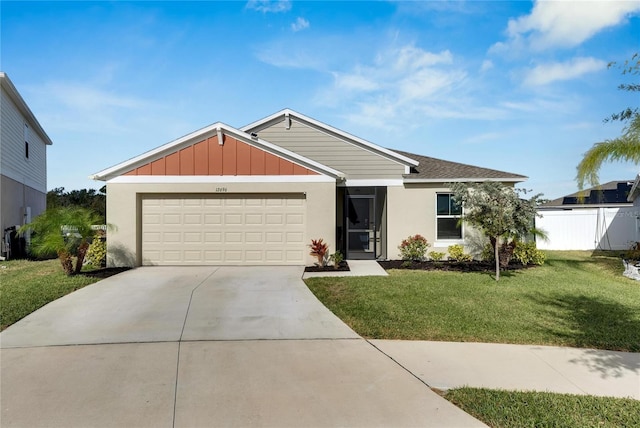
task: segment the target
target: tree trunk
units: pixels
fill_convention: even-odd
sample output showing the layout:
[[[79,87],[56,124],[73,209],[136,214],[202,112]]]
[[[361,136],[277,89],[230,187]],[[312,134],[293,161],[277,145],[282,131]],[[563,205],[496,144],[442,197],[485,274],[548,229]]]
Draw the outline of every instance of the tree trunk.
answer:
[[[70,254],[65,250],[59,250],[58,252],[58,256],[62,266],[63,270],[66,275],[71,275],[73,272],[73,266]]]
[[[496,237],[495,239],[494,248],[495,266],[496,272],[496,276],[495,274],[496,281],[499,281],[500,277],[500,260],[499,255],[500,251],[499,250],[500,242],[499,237]]]
[[[79,274],[82,268],[85,256],[88,250],[89,245],[84,239],[79,246],[78,249],[77,253],[77,257],[75,269],[75,274]]]

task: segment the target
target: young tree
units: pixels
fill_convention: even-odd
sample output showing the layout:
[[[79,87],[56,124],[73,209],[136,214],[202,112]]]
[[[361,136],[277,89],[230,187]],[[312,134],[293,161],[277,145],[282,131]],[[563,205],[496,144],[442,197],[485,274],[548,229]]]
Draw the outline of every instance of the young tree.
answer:
[[[19,231],[22,235],[29,231],[34,233],[31,239],[30,253],[40,256],[46,256],[56,252],[64,271],[67,275],[76,274],[80,272],[91,239],[95,233],[91,226],[101,223],[99,215],[85,208],[75,206],[51,208],[35,218],[32,222],[21,227]],[[76,264],[74,269],[72,257],[76,257]]]
[[[536,209],[541,200],[538,194],[527,200],[520,198],[519,193],[525,191],[515,189],[498,182],[487,181],[480,183],[456,183],[450,184],[454,200],[462,205],[464,209],[462,220],[480,229],[492,242],[494,249],[496,276],[496,282],[500,277],[500,245],[506,243],[515,238],[525,236],[535,231],[534,224],[534,219],[536,215]]]
[[[621,136],[616,138],[597,143],[584,154],[583,158],[577,167],[577,174],[576,178],[579,188],[583,189],[586,182],[593,186],[597,186],[599,182],[598,172],[602,164],[606,161],[629,161],[640,165],[640,112],[637,107],[627,108],[619,113],[613,114],[604,120],[605,122],[614,121],[629,122],[624,128]],[[636,53],[620,67],[622,74],[640,75],[640,54]],[[640,92],[640,84],[620,84],[617,89],[633,92]],[[609,64],[609,68],[616,66],[615,62]]]

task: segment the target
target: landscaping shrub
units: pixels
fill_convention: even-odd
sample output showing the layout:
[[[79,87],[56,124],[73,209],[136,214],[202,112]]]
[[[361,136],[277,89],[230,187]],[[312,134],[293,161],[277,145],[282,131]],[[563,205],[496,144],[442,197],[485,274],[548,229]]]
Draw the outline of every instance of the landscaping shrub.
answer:
[[[96,268],[98,268],[106,266],[106,260],[107,252],[106,241],[101,238],[94,238],[92,242],[89,246],[87,251],[86,258],[87,263]]]
[[[327,261],[328,245],[324,243],[322,238],[317,240],[313,239],[310,241],[312,242],[310,246],[311,250],[310,255],[315,256],[318,260],[317,265],[322,267],[326,266]]]
[[[329,256],[329,260],[332,261],[334,268],[336,268],[337,269],[344,260],[344,256],[339,250]]]
[[[485,262],[494,262],[495,260],[494,249],[491,243],[487,243],[484,247],[480,255],[480,259]]]
[[[442,252],[432,251],[429,253],[429,257],[434,261],[437,262],[441,261],[444,257],[446,253]]]
[[[633,242],[628,250],[624,253],[624,258],[628,260],[636,260],[640,261],[640,242]]]
[[[456,244],[448,247],[449,259],[460,261],[471,261],[473,257],[469,254],[464,252],[464,248],[461,244]]]
[[[545,261],[546,257],[544,253],[536,248],[536,242],[517,242],[513,254],[514,258],[524,265],[534,264],[537,265],[543,265]]]
[[[419,261],[425,260],[427,250],[430,245],[424,237],[419,234],[405,238],[402,242],[398,247],[402,260]]]

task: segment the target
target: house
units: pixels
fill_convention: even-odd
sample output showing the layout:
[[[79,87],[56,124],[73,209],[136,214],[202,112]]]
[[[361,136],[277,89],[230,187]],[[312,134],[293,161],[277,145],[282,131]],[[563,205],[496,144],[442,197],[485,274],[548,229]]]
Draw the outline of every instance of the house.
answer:
[[[538,210],[540,217],[536,219],[536,226],[546,232],[548,239],[537,242],[538,248],[550,250],[623,250],[628,249],[632,242],[640,240],[640,222],[638,221],[639,211],[630,200],[634,183],[626,179],[606,183],[550,201],[540,206]]]
[[[10,232],[13,238],[12,251],[14,257],[25,250],[9,229],[23,225],[46,209],[47,175],[46,148],[53,143],[9,78],[7,74],[0,72],[1,99],[0,108],[0,224],[3,235]],[[8,256],[8,249],[3,238],[1,250],[3,258]]]
[[[640,207],[640,172],[636,177],[630,189],[628,194],[627,201],[632,203],[634,207]]]
[[[521,175],[461,164],[384,148],[289,109],[286,109],[238,129],[219,122],[97,173],[90,178],[107,182],[107,221],[115,227],[108,236],[108,261],[109,265],[312,264],[308,246],[311,239],[323,238],[333,252],[339,249],[349,259],[393,259],[399,257],[398,246],[405,237],[419,233],[424,235],[435,249],[445,249],[451,244],[464,242],[464,227],[457,226],[460,210],[452,200],[447,182],[496,180],[512,185],[527,178]]]

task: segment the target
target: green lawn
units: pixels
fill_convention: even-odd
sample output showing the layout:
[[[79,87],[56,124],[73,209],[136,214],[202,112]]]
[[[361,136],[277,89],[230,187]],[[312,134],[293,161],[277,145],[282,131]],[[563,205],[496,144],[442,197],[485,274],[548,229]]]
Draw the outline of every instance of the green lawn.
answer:
[[[593,257],[587,252],[549,252],[547,262],[544,266],[525,270],[503,273],[499,282],[494,281],[492,275],[484,273],[429,272],[402,270],[391,270],[389,277],[367,277],[311,278],[306,280],[309,287],[324,304],[362,336],[369,338],[450,341],[462,341],[569,346],[640,352],[640,283],[621,276],[622,264],[619,258],[603,256]]]
[[[55,259],[43,261],[13,260],[0,262],[0,330],[2,330],[39,308],[56,299],[87,285],[97,282],[100,278],[81,275],[67,276],[63,273],[59,260]]]
[[[471,388],[459,388],[447,392],[444,397],[468,413],[492,427],[509,428],[578,427],[582,428],[593,427],[640,427],[640,401],[620,398],[586,396],[540,392],[520,392]]]

